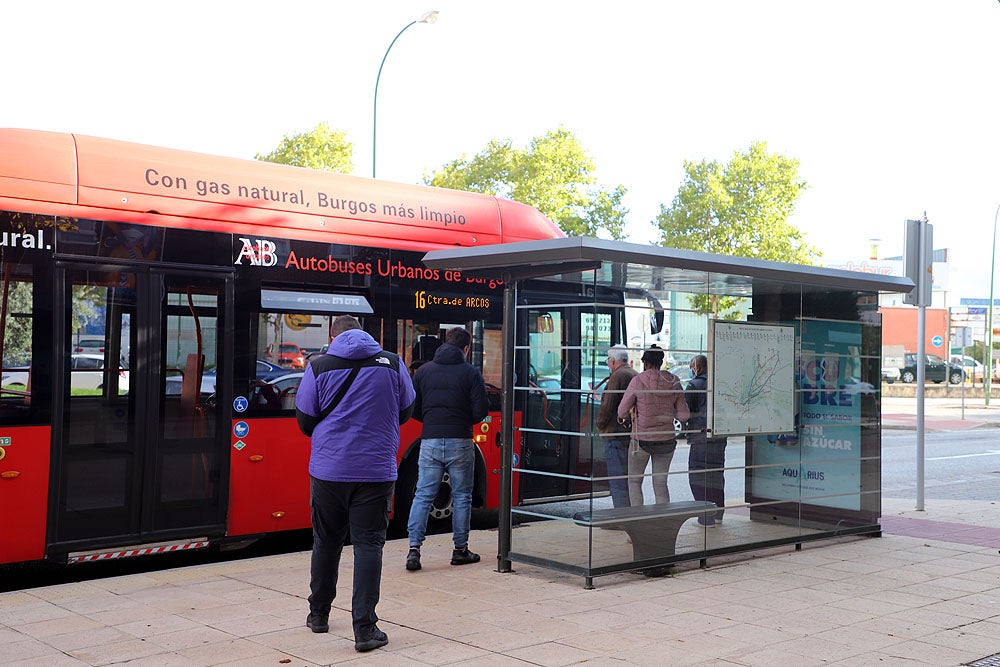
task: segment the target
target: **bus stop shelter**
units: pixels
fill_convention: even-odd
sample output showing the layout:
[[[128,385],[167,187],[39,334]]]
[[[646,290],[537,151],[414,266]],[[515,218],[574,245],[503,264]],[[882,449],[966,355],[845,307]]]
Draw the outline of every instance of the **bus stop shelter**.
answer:
[[[589,588],[596,576],[631,570],[658,577],[678,562],[787,545],[850,535],[880,535],[881,377],[881,324],[877,297],[883,292],[908,293],[914,286],[909,279],[580,237],[428,252],[423,262],[432,268],[503,279],[505,287],[499,570],[507,572],[516,561],[581,575]],[[669,458],[662,447],[652,454],[630,445],[630,474],[608,468],[608,442],[596,424],[601,402],[625,390],[606,390],[608,350],[622,345],[637,371],[644,351],[660,349],[664,368],[677,375],[683,392],[700,391],[688,385],[690,360],[699,354],[707,357],[707,425],[701,434],[713,439],[723,459],[709,467],[697,465],[690,440],[704,441],[678,420],[669,432],[624,434],[625,440],[676,442]],[[610,496],[629,485],[632,499],[626,504]]]

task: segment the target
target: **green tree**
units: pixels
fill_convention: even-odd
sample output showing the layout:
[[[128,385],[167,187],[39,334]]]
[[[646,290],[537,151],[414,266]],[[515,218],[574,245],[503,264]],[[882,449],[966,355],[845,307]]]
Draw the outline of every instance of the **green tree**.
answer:
[[[427,185],[477,192],[507,198],[535,207],[571,236],[596,236],[602,229],[613,239],[623,239],[625,220],[628,211],[621,203],[627,190],[621,185],[610,188],[599,186],[593,174],[595,165],[574,134],[560,127],[532,140],[527,149],[516,149],[510,141],[490,141],[484,149],[470,159],[465,156],[448,163],[424,179]]]
[[[813,265],[821,253],[806,243],[801,232],[787,222],[801,193],[808,186],[798,175],[799,161],[774,153],[769,153],[765,142],[754,142],[745,153],[736,151],[726,164],[708,160],[684,163],[685,177],[670,206],[661,205],[659,213],[653,223],[660,231],[660,244],[669,247],[751,258]],[[714,296],[702,295],[694,299],[696,309],[728,317],[739,317],[736,300]]]
[[[276,149],[267,154],[256,154],[255,158],[259,160],[325,171],[348,174],[353,171],[352,157],[353,153],[353,145],[347,140],[345,132],[331,130],[327,123],[321,122],[313,129],[307,132],[291,135],[286,134]]]

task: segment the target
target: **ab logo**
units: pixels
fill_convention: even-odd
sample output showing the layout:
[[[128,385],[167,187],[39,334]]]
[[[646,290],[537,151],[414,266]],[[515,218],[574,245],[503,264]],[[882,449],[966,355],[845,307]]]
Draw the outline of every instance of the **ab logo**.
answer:
[[[234,263],[236,265],[242,265],[244,258],[248,260],[250,265],[270,267],[276,265],[278,260],[276,253],[276,244],[272,241],[265,239],[252,239],[238,237],[243,246]]]

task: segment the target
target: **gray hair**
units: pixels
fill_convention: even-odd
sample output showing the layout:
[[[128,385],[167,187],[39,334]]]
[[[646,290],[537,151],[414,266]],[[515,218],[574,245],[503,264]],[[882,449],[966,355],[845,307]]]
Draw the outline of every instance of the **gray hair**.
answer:
[[[622,344],[617,344],[608,349],[608,359],[623,362],[629,362],[629,352],[627,347]]]

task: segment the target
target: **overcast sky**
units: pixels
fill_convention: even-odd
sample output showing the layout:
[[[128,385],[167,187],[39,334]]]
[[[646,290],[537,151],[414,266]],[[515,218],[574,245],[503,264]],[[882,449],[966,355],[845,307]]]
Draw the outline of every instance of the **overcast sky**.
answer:
[[[998,0],[848,0],[835,3],[799,0],[672,0],[609,3],[584,0],[389,0],[348,2],[181,0],[169,3],[35,0],[1,5],[0,126],[72,132],[244,158],[273,149],[284,134],[312,129],[320,120],[346,132],[355,149],[355,174],[371,175],[373,91],[380,61],[397,32],[428,9],[441,11],[436,25],[414,24],[395,42],[382,71],[378,104],[378,177],[418,183],[425,173],[463,154],[474,155],[491,139],[511,139],[518,147],[561,125],[574,132],[595,160],[601,183],[628,187],[630,241],[645,242],[657,237],[649,223],[677,192],[685,160],[726,159],[756,140],[801,162],[801,175],[809,184],[792,221],[830,262],[866,259],[871,238],[880,238],[883,257],[901,253],[904,219],[926,215],[934,225],[935,247],[951,249],[950,300],[987,296],[994,223],[1000,195],[1000,8]]]

